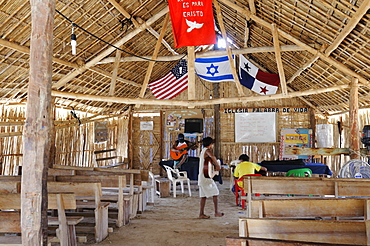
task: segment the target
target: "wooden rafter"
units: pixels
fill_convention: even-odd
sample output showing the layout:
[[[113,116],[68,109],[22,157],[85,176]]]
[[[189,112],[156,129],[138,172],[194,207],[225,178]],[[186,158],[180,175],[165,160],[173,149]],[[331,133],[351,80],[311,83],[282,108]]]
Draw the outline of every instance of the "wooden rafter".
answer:
[[[244,97],[224,98],[205,100],[194,100],[190,101],[186,100],[162,100],[152,99],[130,98],[113,97],[101,96],[82,94],[72,93],[57,91],[52,91],[53,96],[70,98],[84,100],[99,101],[129,104],[154,105],[168,105],[177,106],[192,107],[210,105],[230,103],[252,102],[261,101],[274,100],[288,98],[292,98],[302,96],[306,96],[316,94],[324,93],[332,91],[339,90],[347,89],[351,86],[349,84],[345,84],[326,88],[312,89],[304,91],[296,92],[289,93],[288,95],[277,94],[265,96],[263,95]]]
[[[363,17],[365,15],[366,15],[370,7],[370,0],[364,0],[358,9],[352,17],[348,23],[337,37],[325,51],[324,53],[327,57],[328,56],[339,46],[348,35],[357,25]]]
[[[109,47],[104,51],[99,54],[88,62],[83,66],[76,69],[61,79],[56,83],[53,86],[53,88],[58,88],[64,85],[77,76],[96,64],[102,59],[113,52],[116,48],[114,47]],[[126,35],[120,40],[114,44],[114,46],[119,47],[132,38],[141,32],[146,29],[146,26],[150,26],[152,24],[168,12],[168,7],[165,8],[154,15],[146,22],[131,32]]]
[[[156,59],[159,52],[160,45],[165,33],[165,31],[169,21],[169,14],[166,14],[166,16],[163,22],[162,30],[160,35],[157,41],[157,43],[153,52],[152,59],[153,60],[149,61],[148,67],[144,80],[139,96],[139,98],[143,98],[145,94],[152,72],[155,62],[154,60]]]
[[[353,77],[357,77],[362,84],[370,88],[370,84],[366,78],[362,77],[362,76],[341,63],[330,57],[328,57],[323,53],[307,44],[294,37],[290,34],[278,28],[277,28],[279,35],[289,40],[303,48],[312,54],[317,55],[323,60],[342,71],[344,73],[349,75]],[[250,11],[239,6],[235,4],[228,0],[217,0],[232,8],[249,18],[250,18],[257,23],[267,28],[271,29],[271,23],[264,20],[255,15],[252,15]],[[367,11],[370,7],[368,3],[364,6]]]
[[[288,94],[287,89],[285,75],[281,57],[281,51],[277,29],[275,24],[272,24],[272,28],[273,40],[275,51],[275,56],[279,74],[281,89],[282,89],[282,93],[283,95],[287,95]]]
[[[225,28],[223,22],[222,14],[221,13],[221,9],[217,1],[218,0],[214,0],[213,3],[216,9],[217,16],[218,22],[219,23],[223,39],[225,40],[226,45],[226,49],[232,72],[233,77],[235,81],[235,84],[237,88],[239,96],[241,96],[245,95],[243,89],[242,85],[240,83],[236,70],[234,60],[232,57],[232,53],[229,45],[227,41],[226,29]]]
[[[29,54],[30,53],[30,49],[28,47],[16,44],[17,43],[12,42],[2,39],[0,39],[0,45],[17,51],[25,54]],[[70,62],[54,57],[52,59],[53,62],[70,67],[77,69],[79,68],[79,65],[75,63]],[[112,75],[108,72],[96,67],[90,67],[88,69],[105,77],[110,78],[111,78]],[[117,78],[117,81],[137,87],[141,87],[142,86],[130,80],[119,78]]]
[[[121,55],[121,51],[120,50],[116,50],[115,62],[114,62],[112,75],[111,82],[109,90],[109,96],[113,96],[114,94],[115,89],[116,85],[117,76],[120,62]]]
[[[139,17],[138,16],[136,21],[119,3],[118,3],[114,0],[108,0],[118,11],[128,19],[130,19],[136,28],[139,28],[140,24],[142,24],[145,22]],[[162,38],[161,43],[173,54],[177,54],[166,41]],[[159,39],[159,35],[154,29],[149,26],[146,27],[146,28],[152,35],[158,39]]]

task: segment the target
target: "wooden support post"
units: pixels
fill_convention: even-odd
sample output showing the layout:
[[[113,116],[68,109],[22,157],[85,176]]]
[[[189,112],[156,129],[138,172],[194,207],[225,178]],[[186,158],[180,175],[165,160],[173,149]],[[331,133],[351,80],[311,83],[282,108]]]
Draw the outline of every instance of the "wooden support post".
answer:
[[[359,159],[361,155],[360,154],[360,139],[359,122],[358,109],[359,111],[358,98],[358,80],[357,78],[353,78],[351,82],[350,94],[349,107],[349,113],[350,135],[350,142],[349,140],[350,146],[350,158],[353,159]]]
[[[21,211],[22,245],[47,245],[47,227],[48,223],[46,214],[47,210],[47,196],[46,182],[48,165],[50,158],[51,133],[50,131],[52,122],[51,118],[51,91],[52,77],[53,31],[55,4],[55,0],[31,0],[32,29],[30,47],[30,72],[26,117],[23,140],[23,169],[21,195],[22,200]]]
[[[195,88],[195,59],[194,46],[189,46],[187,47],[188,57],[188,100],[195,100],[196,91]]]
[[[220,113],[220,104],[215,104],[214,107],[214,131],[215,144],[214,153],[216,157],[221,158],[221,143],[220,138],[221,140]],[[219,83],[213,83],[213,98],[219,98]]]
[[[130,106],[129,110],[129,114],[128,133],[128,147],[129,165],[129,169],[132,169],[133,167],[133,156],[134,158],[133,151],[133,116],[132,107],[134,106]]]

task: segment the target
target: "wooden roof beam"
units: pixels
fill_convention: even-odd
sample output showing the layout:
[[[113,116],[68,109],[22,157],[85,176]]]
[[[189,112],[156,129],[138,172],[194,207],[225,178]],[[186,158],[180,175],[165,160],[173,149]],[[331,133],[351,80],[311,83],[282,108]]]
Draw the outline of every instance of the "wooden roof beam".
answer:
[[[161,43],[174,55],[178,55],[178,53],[173,49],[172,48],[163,37],[161,40]],[[160,38],[160,34],[153,29],[152,27],[148,26],[147,27],[147,31],[153,35],[153,36],[159,40]],[[144,23],[144,21],[139,17],[137,17],[137,19],[140,24]]]
[[[60,80],[55,84],[51,87],[55,88],[59,88],[61,87],[70,81],[77,76],[96,64],[105,57],[112,53],[112,52],[117,49],[115,47],[119,47],[123,45],[124,43],[128,41],[141,32],[146,29],[146,26],[150,26],[152,24],[164,15],[169,11],[168,7],[165,8],[154,15],[143,24],[123,37],[123,38],[114,44],[115,48],[111,46],[104,51],[99,54],[84,65],[66,75],[65,77]]]
[[[117,78],[118,72],[120,61],[121,56],[121,52],[120,50],[116,50],[115,62],[114,62],[112,75],[111,80],[111,82],[109,90],[109,96],[113,96],[114,94],[115,89],[116,85]]]
[[[221,13],[221,9],[217,1],[218,0],[214,0],[213,3],[214,7],[215,5],[217,16],[218,22],[220,26],[222,36],[225,41],[226,46],[226,50],[228,57],[232,73],[233,77],[235,81],[235,84],[237,88],[239,96],[243,96],[245,95],[236,70],[234,61],[232,57],[232,53],[229,44],[228,46],[226,31],[223,21],[222,15]]]
[[[17,51],[26,54],[30,54],[30,50],[28,47],[16,44],[17,43],[12,42],[2,39],[0,39],[0,45]],[[74,67],[72,68],[78,69],[79,67],[80,66],[75,63],[70,62],[54,57],[53,56],[52,61],[58,64],[64,65],[70,67]],[[111,74],[99,68],[93,67],[88,68],[88,69],[101,75],[105,77],[111,78]],[[131,85],[136,87],[140,87],[142,86],[138,84],[132,81],[131,81],[124,79],[118,77],[117,80],[123,83]]]
[[[314,48],[294,37],[290,34],[283,31],[277,28],[278,33],[283,37],[298,45],[314,55],[317,55],[323,60],[342,71],[342,72],[351,76],[359,79],[359,82],[368,87],[370,87],[370,83],[363,77],[357,73],[341,63],[332,58],[325,55],[325,54]],[[217,0],[239,12],[249,18],[250,18],[257,23],[267,28],[271,29],[271,23],[264,20],[255,15],[252,15],[250,11],[235,4],[228,0]],[[365,9],[368,10],[369,8],[368,2],[365,6]]]
[[[262,53],[274,52],[275,48],[271,46],[265,46],[263,47],[253,47],[238,49],[231,50],[231,53],[235,55],[239,54]],[[214,51],[200,52],[196,53],[196,58],[227,55],[227,52],[224,50],[212,50]],[[182,54],[178,55],[170,56],[160,56],[155,59],[158,61],[174,61],[178,60],[182,58],[187,60],[187,57]],[[305,49],[297,45],[284,45],[280,47],[282,52],[305,51]],[[121,59],[121,62],[132,62],[143,61],[141,58],[133,57],[125,57]],[[113,57],[107,57],[96,64],[102,64],[111,63],[115,62]],[[143,58],[150,59],[150,56],[143,56]]]
[[[357,25],[366,14],[370,7],[370,0],[364,0],[352,17],[348,23],[337,37],[325,51],[324,54],[328,57],[343,41],[348,35]]]
[[[316,62],[319,57],[320,56],[316,55],[309,60],[300,68],[297,70],[287,82],[287,84],[288,84],[294,81],[295,77],[296,78],[304,71],[309,67],[310,67]],[[321,47],[320,51],[323,51],[327,46],[326,44]]]
[[[272,30],[273,40],[275,51],[275,56],[279,74],[280,82],[283,96],[288,94],[285,76],[283,65],[281,57],[281,52],[279,40],[279,36],[277,30],[277,28],[275,24],[272,24],[271,26]]]
[[[128,19],[130,19],[136,28],[139,28],[140,25],[144,23],[144,21],[139,17],[135,18],[137,19],[132,18],[132,16],[118,3],[114,0],[106,0],[109,2],[123,15]],[[178,53],[174,51],[170,45],[163,39],[162,38],[161,42],[171,53],[177,55]],[[151,33],[155,38],[159,39],[159,35],[152,27],[148,26],[146,28],[150,34]]]
[[[158,55],[161,42],[164,36],[166,27],[167,27],[169,20],[169,14],[166,14],[166,16],[163,22],[162,30],[152,55],[151,61],[149,61],[148,67],[141,90],[139,96],[139,98],[143,98],[145,94],[147,88],[152,72],[155,62],[155,61]],[[139,107],[139,105],[136,106]]]
[[[350,88],[350,84],[344,84],[331,87],[322,88],[296,92],[292,92],[287,95],[280,94],[276,94],[267,96],[260,95],[256,96],[240,97],[230,98],[223,98],[204,100],[163,100],[153,99],[133,98],[129,98],[111,97],[105,96],[71,93],[52,90],[52,96],[68,98],[74,99],[95,101],[106,102],[110,102],[128,104],[155,105],[165,105],[176,106],[193,107],[210,105],[230,103],[240,103],[273,100],[291,98],[316,94],[324,93],[337,90],[341,90]]]

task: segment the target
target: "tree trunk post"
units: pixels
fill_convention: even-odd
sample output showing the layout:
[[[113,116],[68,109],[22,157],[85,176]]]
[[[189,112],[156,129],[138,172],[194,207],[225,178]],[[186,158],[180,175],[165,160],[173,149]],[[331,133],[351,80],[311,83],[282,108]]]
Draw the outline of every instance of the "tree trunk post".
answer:
[[[21,210],[22,245],[46,245],[47,241],[47,179],[47,170],[50,157],[52,116],[51,111],[52,56],[53,50],[53,28],[54,20],[55,0],[30,0],[32,21],[30,60],[30,76],[29,80],[26,119],[24,130],[23,143],[23,168],[21,192],[22,203]]]
[[[350,134],[350,142],[349,140],[350,158],[353,159],[360,159],[360,140],[359,121],[358,110],[359,112],[358,97],[358,80],[357,78],[353,78],[351,84],[350,93],[349,108],[349,112]]]

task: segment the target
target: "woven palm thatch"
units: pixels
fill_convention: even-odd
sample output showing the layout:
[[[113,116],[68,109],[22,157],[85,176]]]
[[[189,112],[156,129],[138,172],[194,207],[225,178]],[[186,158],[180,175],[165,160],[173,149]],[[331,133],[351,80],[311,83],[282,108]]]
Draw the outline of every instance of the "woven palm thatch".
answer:
[[[260,65],[260,69],[268,72],[284,74],[284,78],[277,95],[270,97],[263,97],[250,92],[244,88],[244,94],[250,96],[244,102],[251,102],[292,97],[297,97],[318,113],[329,114],[348,110],[349,86],[352,78],[358,78],[360,86],[359,91],[359,105],[364,108],[369,105],[370,53],[370,1],[327,0],[301,1],[268,1],[256,0],[244,1],[214,0],[213,5],[217,30],[223,30],[232,43],[230,48],[234,54],[243,54]],[[177,61],[187,55],[186,47],[175,49],[170,20],[166,25],[168,10],[167,1],[157,0],[135,0],[125,1],[111,0],[65,1],[57,1],[54,22],[52,93],[57,107],[73,107],[78,110],[94,113],[120,114],[127,110],[130,104],[170,105],[162,100],[147,100],[155,98],[147,87],[147,83],[163,76],[175,65]],[[30,1],[20,0],[1,0],[0,15],[0,96],[2,104],[25,104],[27,97],[27,87],[29,80],[30,57],[31,15]],[[199,79],[196,79],[196,100],[202,105],[217,103],[225,104],[239,101],[234,98],[241,96],[231,91],[237,91],[233,82],[222,85],[224,101],[209,101],[209,93],[203,90]],[[225,51],[213,51],[213,46],[196,48],[196,57],[209,56]],[[77,54],[72,56],[70,43],[72,28],[77,37]],[[149,62],[158,43],[158,54],[152,70],[148,69]],[[187,90],[175,99],[187,101]]]

